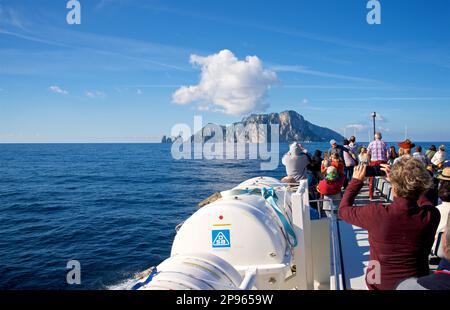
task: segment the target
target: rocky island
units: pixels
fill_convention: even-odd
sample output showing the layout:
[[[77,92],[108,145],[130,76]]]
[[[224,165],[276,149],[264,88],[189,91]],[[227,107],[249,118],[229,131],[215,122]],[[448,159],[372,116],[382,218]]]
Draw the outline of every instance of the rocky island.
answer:
[[[296,141],[303,142],[326,142],[335,139],[340,142],[345,138],[338,133],[330,129],[313,124],[304,119],[298,112],[290,110],[279,113],[261,114],[253,114],[247,117],[243,118],[241,122],[236,122],[228,126],[220,126],[224,139],[228,143],[232,142],[247,143],[257,143],[260,141],[270,141],[270,125],[274,124],[279,126],[279,142],[283,143]],[[208,128],[211,124],[205,126],[202,130],[191,137],[191,141],[205,142],[214,137]],[[265,133],[257,129],[259,125],[266,125],[269,130]],[[234,127],[234,130],[230,130],[230,127]],[[244,132],[241,131],[245,127]]]

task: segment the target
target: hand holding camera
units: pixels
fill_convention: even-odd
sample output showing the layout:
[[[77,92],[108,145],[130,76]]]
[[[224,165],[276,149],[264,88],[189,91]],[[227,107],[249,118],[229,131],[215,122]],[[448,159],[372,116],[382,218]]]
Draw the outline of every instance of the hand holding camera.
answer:
[[[353,178],[363,181],[367,177],[386,176],[388,181],[389,181],[389,176],[391,169],[390,165],[386,164],[382,164],[379,166],[368,166],[364,164],[360,164],[360,165],[355,166],[353,176]]]

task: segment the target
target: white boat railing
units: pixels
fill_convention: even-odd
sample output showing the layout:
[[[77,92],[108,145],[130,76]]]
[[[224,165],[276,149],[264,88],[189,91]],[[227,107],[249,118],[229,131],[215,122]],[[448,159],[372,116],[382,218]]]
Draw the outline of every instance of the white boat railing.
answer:
[[[307,181],[301,181],[296,193],[292,195],[293,217],[294,225],[299,243],[298,251],[294,255],[298,273],[296,285],[298,289],[314,289],[314,282],[318,280],[317,270],[324,268],[326,263],[329,267],[329,289],[334,290],[345,290],[346,288],[342,249],[339,226],[339,221],[337,213],[337,208],[332,199],[327,198],[323,199],[309,200]],[[318,204],[318,214],[322,217],[322,208],[321,204],[326,202],[331,205],[331,212],[327,212],[329,224],[329,259],[326,260],[321,257],[313,256],[313,248],[318,248],[323,241],[324,235],[320,236],[313,236],[314,233],[321,232],[325,230],[314,230],[316,221],[311,220],[309,211],[310,205],[315,202]],[[326,219],[321,218],[322,221]]]

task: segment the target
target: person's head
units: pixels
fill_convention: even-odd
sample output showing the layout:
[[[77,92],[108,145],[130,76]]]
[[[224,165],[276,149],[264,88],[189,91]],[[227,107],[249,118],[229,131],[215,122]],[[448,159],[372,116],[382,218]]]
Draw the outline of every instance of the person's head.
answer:
[[[411,140],[407,139],[399,143],[398,144],[399,147],[404,149],[405,154],[411,154],[411,149],[416,146],[415,145]]]
[[[382,135],[381,132],[376,132],[374,138],[375,136],[375,140],[381,140],[382,139]]]
[[[351,136],[349,139],[350,142],[354,144],[355,142],[356,144],[356,137],[355,136]]]
[[[422,151],[422,147],[418,145],[417,147],[416,145],[416,151],[417,153],[421,153]]]
[[[415,201],[425,192],[430,189],[433,183],[430,174],[421,160],[411,157],[409,158],[403,158],[393,166],[389,177],[392,185],[395,196]]]
[[[325,179],[328,181],[334,181],[338,178],[338,174],[337,169],[333,166],[331,166],[327,168]]]
[[[441,145],[439,148],[439,149],[441,152],[445,152],[445,145]]]
[[[431,145],[429,149],[431,151],[432,151],[436,152],[437,150],[436,146],[435,145]]]
[[[411,153],[411,149],[409,148],[405,149],[404,150],[404,155],[410,155]]]
[[[361,147],[360,152],[360,154],[365,154],[367,151],[365,147]]]
[[[327,151],[325,154],[324,152],[324,160],[328,160],[329,159],[329,155]]]
[[[321,157],[322,155],[322,151],[318,150],[317,149],[314,153],[314,157]]]
[[[343,140],[343,145],[345,146],[349,146],[350,145],[350,141],[346,139]]]
[[[438,193],[439,193],[439,198],[444,202],[450,202],[450,181],[441,181]]]
[[[297,155],[298,155],[302,152],[302,148],[301,145],[296,142],[293,142],[289,147],[289,152],[292,156]]]
[[[390,158],[395,159],[397,157],[396,148],[393,146],[390,147],[389,156]]]
[[[332,154],[331,155],[331,160],[334,161],[340,161],[340,157],[338,153],[337,152]]]
[[[337,141],[333,139],[330,141],[330,144],[332,148],[336,148],[337,146]]]

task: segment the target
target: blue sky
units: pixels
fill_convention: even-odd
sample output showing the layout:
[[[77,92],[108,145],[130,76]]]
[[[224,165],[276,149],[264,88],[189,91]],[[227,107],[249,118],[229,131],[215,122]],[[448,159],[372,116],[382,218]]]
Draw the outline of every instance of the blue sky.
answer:
[[[207,1],[81,0],[81,25],[67,25],[66,0],[0,0],[0,142],[136,142],[157,141],[177,123],[193,124],[194,115],[202,115],[205,122],[229,123],[239,120],[249,111],[278,112],[289,109],[296,110],[308,120],[349,135],[355,132],[362,141],[367,140],[370,130],[370,113],[375,110],[381,115],[378,124],[387,140],[396,141],[404,138],[407,126],[408,137],[417,141],[450,141],[450,0],[381,1],[382,25],[370,25],[366,23],[367,0],[262,1],[250,0],[233,1],[229,0]],[[228,57],[237,67],[231,74],[225,65],[208,75],[216,60],[210,58],[225,50],[229,51]],[[210,85],[217,76],[229,79],[233,80],[225,87],[216,85],[212,96]],[[174,100],[174,95],[182,86],[200,86],[189,90]],[[244,80],[253,90],[236,89],[236,84]],[[245,58],[254,55],[257,62],[251,69]],[[191,55],[196,55],[200,63],[190,63]],[[230,100],[226,90],[238,94]],[[235,109],[241,104],[246,105],[244,110]],[[228,106],[228,99],[236,105]],[[206,79],[200,84],[200,75]],[[266,72],[267,78],[259,78]]]

